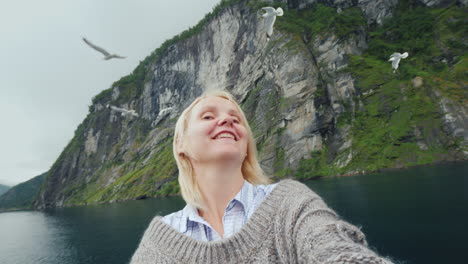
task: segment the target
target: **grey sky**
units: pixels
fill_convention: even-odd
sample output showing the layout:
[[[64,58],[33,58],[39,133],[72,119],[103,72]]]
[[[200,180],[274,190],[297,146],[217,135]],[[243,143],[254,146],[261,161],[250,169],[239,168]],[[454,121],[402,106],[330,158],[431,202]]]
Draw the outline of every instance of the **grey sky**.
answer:
[[[0,11],[0,110],[0,183],[10,185],[23,182],[48,170],[66,145],[70,141],[77,126],[86,116],[93,96],[110,87],[113,82],[128,74],[148,55],[166,40],[194,25],[221,0],[101,0],[97,1],[85,0],[74,1],[70,0],[16,0],[3,2]],[[91,49],[80,38],[85,37],[95,44],[127,58],[104,61],[101,54]]]

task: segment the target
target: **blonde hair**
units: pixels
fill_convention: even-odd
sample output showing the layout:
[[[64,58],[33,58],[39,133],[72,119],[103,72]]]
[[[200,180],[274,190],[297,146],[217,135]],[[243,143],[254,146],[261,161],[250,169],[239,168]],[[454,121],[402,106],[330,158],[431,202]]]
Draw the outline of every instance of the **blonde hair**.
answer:
[[[208,97],[219,97],[228,100],[234,104],[241,116],[247,132],[247,155],[242,164],[241,171],[245,180],[254,185],[270,183],[270,179],[265,175],[258,162],[255,140],[252,132],[244,113],[231,94],[225,91],[217,90],[219,91],[209,91],[204,93],[193,101],[182,113],[179,117],[176,123],[173,144],[173,152],[179,171],[178,179],[183,199],[188,203],[198,208],[204,208],[204,204],[203,197],[200,190],[193,167],[187,155],[183,153],[179,153],[182,148],[185,144],[186,133],[190,116],[193,109],[200,101]]]

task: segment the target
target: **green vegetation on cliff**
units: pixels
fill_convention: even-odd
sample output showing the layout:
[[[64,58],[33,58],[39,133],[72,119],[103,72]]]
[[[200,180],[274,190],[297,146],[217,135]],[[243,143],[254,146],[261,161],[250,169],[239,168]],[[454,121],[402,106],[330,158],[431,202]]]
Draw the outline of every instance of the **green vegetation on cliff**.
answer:
[[[115,162],[102,166],[93,179],[95,179],[85,184],[79,184],[71,185],[63,192],[68,198],[66,202],[67,205],[79,205],[95,203],[110,202],[132,199],[143,199],[149,197],[165,196],[179,193],[179,187],[174,179],[176,175],[177,169],[175,162],[172,155],[172,137],[170,137],[156,147],[155,151],[140,156],[136,155],[130,162]],[[114,177],[124,174],[120,178]]]
[[[0,211],[26,209],[30,209],[33,200],[38,192],[42,182],[43,182],[47,173],[44,173],[20,184],[14,186],[10,188],[7,192],[0,195]]]
[[[454,5],[447,8],[430,8],[418,6],[410,1],[401,1],[393,17],[389,19],[381,26],[369,32],[369,48],[360,56],[349,56],[348,70],[356,80],[355,87],[363,93],[363,97],[354,99],[355,105],[359,106],[359,100],[364,104],[356,109],[348,107],[345,115],[339,117],[338,126],[351,125],[352,135],[352,145],[350,149],[340,154],[333,160],[327,154],[327,149],[317,152],[311,153],[311,158],[302,161],[300,167],[296,173],[296,177],[303,178],[370,171],[386,168],[403,167],[430,163],[442,160],[459,159],[463,154],[459,152],[459,141],[448,136],[444,130],[439,104],[440,98],[436,97],[435,91],[461,105],[467,105],[468,99],[466,88],[468,81],[468,67],[466,51],[468,47],[463,39],[468,34],[467,24],[466,9]],[[397,73],[393,75],[389,56],[395,52],[409,52],[409,57],[402,60]],[[340,169],[334,162],[342,156],[348,156],[351,151],[352,157],[350,163]]]
[[[303,38],[308,39],[318,37],[325,33],[328,34],[332,32],[339,38],[344,37],[366,25],[366,21],[362,14],[361,10],[357,8],[352,8],[344,9],[341,13],[337,13],[336,9],[322,4],[314,4],[310,9],[296,10],[288,10],[285,12],[283,17],[278,18],[275,24],[277,29],[291,34],[292,33],[296,34]]]
[[[168,138],[158,146],[159,151],[153,154],[147,162],[147,165],[137,168],[124,175],[104,189],[91,196],[86,198],[86,202],[104,202],[123,199],[163,196],[178,192],[178,188],[170,184],[176,174],[177,170],[172,153],[172,138]],[[125,165],[135,167],[144,162],[138,159]]]
[[[418,7],[408,8],[403,2],[393,18],[382,27],[371,33],[369,48],[363,56],[351,56],[349,70],[357,79],[357,85],[361,91],[369,94],[363,98],[364,110],[357,112],[353,125],[353,148],[357,154],[347,168],[373,170],[389,167],[397,167],[430,163],[439,160],[446,160],[448,155],[457,155],[458,142],[450,138],[444,132],[439,103],[434,91],[439,91],[447,97],[455,101],[466,105],[466,91],[461,87],[467,84],[466,49],[451,48],[449,43],[457,43],[457,46],[463,46],[461,40],[466,33],[466,27],[455,28],[446,26],[454,23],[467,22],[466,11],[456,6],[440,9],[434,9]],[[410,56],[401,62],[397,73],[393,75],[388,58],[389,53],[409,51]],[[422,84],[416,84],[415,77],[420,77]],[[460,72],[465,72],[464,76],[452,76]],[[440,28],[445,28],[441,39]]]

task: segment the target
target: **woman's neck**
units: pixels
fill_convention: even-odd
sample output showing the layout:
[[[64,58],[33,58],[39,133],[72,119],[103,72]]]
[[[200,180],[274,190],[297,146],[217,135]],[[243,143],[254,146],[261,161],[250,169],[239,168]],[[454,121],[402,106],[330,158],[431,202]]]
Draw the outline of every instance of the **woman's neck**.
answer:
[[[198,166],[194,164],[195,174],[204,199],[204,203],[205,207],[199,211],[199,215],[205,219],[218,233],[222,237],[224,233],[222,219],[223,218],[225,209],[230,201],[235,197],[242,187],[244,183],[244,179],[241,170],[240,166],[236,168],[231,167],[218,163],[208,166],[209,165]]]

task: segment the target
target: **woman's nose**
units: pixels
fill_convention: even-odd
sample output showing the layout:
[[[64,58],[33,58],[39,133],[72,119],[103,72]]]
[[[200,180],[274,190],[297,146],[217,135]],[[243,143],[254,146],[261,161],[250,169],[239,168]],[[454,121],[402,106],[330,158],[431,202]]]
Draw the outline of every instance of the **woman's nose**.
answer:
[[[219,120],[218,125],[227,125],[231,126],[233,122],[233,117],[229,116],[224,116],[226,117],[223,117]]]

